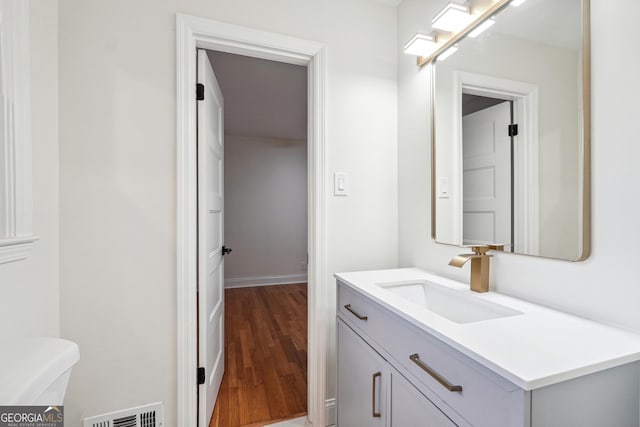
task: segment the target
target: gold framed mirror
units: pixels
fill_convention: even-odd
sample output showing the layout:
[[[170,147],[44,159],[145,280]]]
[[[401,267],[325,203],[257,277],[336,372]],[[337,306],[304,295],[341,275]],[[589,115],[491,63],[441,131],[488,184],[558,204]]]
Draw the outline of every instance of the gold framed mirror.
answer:
[[[590,55],[589,0],[527,0],[517,7],[503,0],[490,5],[459,33],[452,36],[431,55],[418,60],[419,65],[430,64],[432,78],[431,141],[432,169],[432,238],[439,243],[455,245],[504,244],[506,252],[574,261],[584,260],[590,254]],[[486,27],[480,35],[475,29]]]

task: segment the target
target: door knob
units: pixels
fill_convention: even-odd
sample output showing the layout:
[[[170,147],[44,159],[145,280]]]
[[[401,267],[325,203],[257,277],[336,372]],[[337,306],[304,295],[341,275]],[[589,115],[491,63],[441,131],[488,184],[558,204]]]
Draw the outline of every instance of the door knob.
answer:
[[[231,248],[227,248],[224,246],[222,246],[222,256],[223,256],[232,252],[232,249]]]

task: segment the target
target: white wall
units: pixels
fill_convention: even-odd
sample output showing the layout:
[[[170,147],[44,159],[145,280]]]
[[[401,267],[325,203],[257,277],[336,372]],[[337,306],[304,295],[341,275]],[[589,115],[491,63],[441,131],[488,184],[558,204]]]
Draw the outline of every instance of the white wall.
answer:
[[[300,282],[306,281],[307,234],[307,156],[306,141],[296,141],[279,139],[225,135],[225,245],[233,249],[232,253],[225,257],[225,287],[230,287],[257,284]]]
[[[596,0],[592,3],[592,132],[593,224],[592,255],[585,262],[576,263],[502,254],[493,257],[491,282],[495,290],[582,316],[640,332],[640,285],[635,262],[621,262],[620,257],[637,251],[635,245],[640,239],[640,228],[636,224],[640,214],[640,204],[631,183],[640,182],[640,170],[637,166],[640,150],[635,129],[627,124],[635,122],[638,108],[631,94],[640,93],[640,57],[628,53],[634,50],[635,18],[640,12],[640,3],[633,0],[621,0],[614,9],[604,0]],[[429,103],[429,68],[419,70],[415,65],[415,59],[399,53],[399,183],[400,265],[405,266],[419,266],[456,279],[468,280],[468,267],[457,269],[447,265],[450,258],[464,251],[459,248],[435,244],[430,238]],[[421,0],[405,0],[399,10],[399,45],[412,35],[402,33],[403,26],[419,16],[432,16],[437,11],[431,6],[421,5]]]
[[[327,47],[327,195],[328,318],[329,342],[334,342],[334,282],[331,274],[338,271],[393,267],[397,264],[397,187],[396,174],[397,106],[396,9],[366,0],[302,2],[298,0],[209,0],[132,1],[66,0],[59,7],[61,191],[60,246],[62,334],[79,342],[83,358],[72,377],[65,406],[69,426],[77,425],[82,417],[162,399],[166,405],[167,425],[176,425],[176,262],[175,19],[176,11],[326,43]],[[348,198],[332,198],[332,171],[350,172],[351,194]],[[334,348],[330,348],[328,382],[330,396],[334,388]]]
[[[41,239],[35,243],[32,255],[26,260],[0,265],[0,337],[11,336],[60,336],[59,309],[58,244],[58,115],[57,0],[32,0],[30,9],[32,125],[34,230]]]

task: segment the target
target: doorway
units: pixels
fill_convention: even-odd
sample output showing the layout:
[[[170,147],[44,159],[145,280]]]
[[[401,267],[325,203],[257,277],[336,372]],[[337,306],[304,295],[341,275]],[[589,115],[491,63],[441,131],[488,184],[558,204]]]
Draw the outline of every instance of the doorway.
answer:
[[[514,176],[514,139],[517,135],[517,126],[514,122],[514,103],[510,100],[463,93],[462,98],[462,166],[463,188],[463,245],[476,245],[497,244],[504,245],[506,251],[512,252],[514,247],[513,219],[514,215],[513,190]]]
[[[466,118],[502,106],[507,118],[496,131],[509,147],[507,162],[510,166],[511,171],[499,181],[510,185],[503,187],[511,194],[503,200],[508,200],[510,205],[506,210],[510,219],[509,229],[505,232],[507,238],[494,239],[512,246],[508,249],[518,253],[538,254],[538,211],[539,201],[538,170],[538,87],[532,84],[473,73],[459,71],[454,73],[453,95],[456,122],[452,129],[453,140],[458,141],[453,162],[454,170],[460,171],[457,187],[453,222],[457,225],[456,230],[462,243],[463,235],[465,179],[462,175],[464,160],[463,110],[467,113]],[[494,185],[490,181],[484,180],[484,199],[493,198]],[[467,183],[474,185],[482,184],[482,180],[476,179],[467,174]],[[467,241],[482,240],[487,236],[467,236],[463,239]],[[483,221],[482,214],[473,219],[479,224]],[[486,226],[490,215],[484,217],[485,229],[493,228]],[[513,130],[510,125],[518,125]]]
[[[177,234],[177,424],[186,427],[196,426],[198,418],[197,401],[197,344],[196,309],[197,267],[196,259],[197,223],[195,102],[196,98],[196,67],[195,52],[197,48],[215,50],[307,66],[308,88],[308,243],[309,252],[308,269],[308,422],[320,426],[325,425],[325,411],[330,410],[326,401],[326,297],[327,293],[326,250],[325,154],[325,46],[319,43],[187,15],[178,14],[176,22],[177,112]]]
[[[224,244],[229,252],[224,258],[224,335],[225,371],[209,427],[238,427],[273,422],[307,415],[307,149],[307,67],[217,51],[208,51],[207,55],[224,99]],[[200,346],[207,338],[201,335]]]

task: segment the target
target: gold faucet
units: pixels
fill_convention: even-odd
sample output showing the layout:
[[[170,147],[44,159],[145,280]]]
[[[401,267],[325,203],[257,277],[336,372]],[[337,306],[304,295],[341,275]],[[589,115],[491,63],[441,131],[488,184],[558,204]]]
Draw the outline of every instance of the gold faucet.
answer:
[[[470,287],[472,291],[483,293],[489,291],[489,257],[492,256],[487,254],[488,250],[498,250],[502,251],[505,247],[502,245],[484,245],[482,246],[472,246],[472,250],[473,254],[463,254],[455,256],[449,263],[449,265],[461,268],[467,261],[471,260],[471,268]]]

